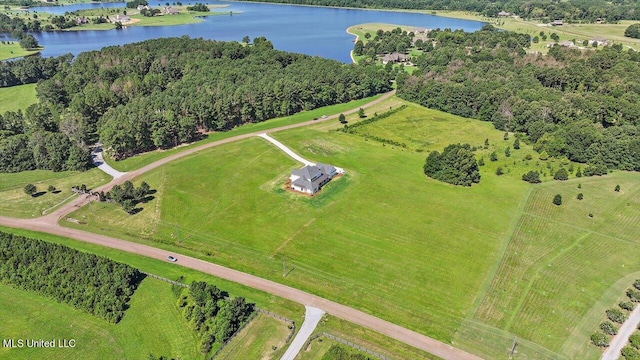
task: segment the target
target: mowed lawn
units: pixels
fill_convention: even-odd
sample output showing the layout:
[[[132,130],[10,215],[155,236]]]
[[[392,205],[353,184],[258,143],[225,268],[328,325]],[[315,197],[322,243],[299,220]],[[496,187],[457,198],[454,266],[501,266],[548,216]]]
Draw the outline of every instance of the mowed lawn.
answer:
[[[0,115],[8,111],[15,111],[20,110],[24,111],[28,106],[37,102],[36,93],[35,88],[37,84],[27,84],[2,88],[0,88]]]
[[[347,169],[347,175],[331,182],[321,194],[311,199],[284,191],[283,184],[292,169],[301,166],[263,139],[255,138],[214,148],[168,164],[140,178],[158,190],[155,199],[144,206],[144,210],[131,217],[110,203],[83,208],[70,216],[86,221],[87,225],[67,225],[149,243],[187,253],[300,288],[355,307],[449,342],[462,320],[467,316],[492,264],[498,261],[497,250],[507,236],[515,211],[529,189],[516,172],[498,177],[489,165],[480,184],[469,188],[456,187],[427,178],[421,173],[426,154],[383,145],[355,135],[311,129],[297,129],[273,135],[308,159],[330,163]],[[492,141],[506,147],[502,134],[479,122],[470,123],[452,117],[450,130],[460,126],[475,126],[479,146],[489,133]],[[470,140],[451,136],[451,143]],[[286,262],[287,276],[283,277],[283,258]]]
[[[274,359],[280,359],[288,345],[285,341],[290,332],[288,328],[288,324],[273,317],[263,314],[258,314],[236,337],[235,336],[216,357],[216,359],[226,360],[249,359],[261,359],[265,360]]]
[[[497,273],[475,316],[477,320],[508,331],[535,342],[569,358],[582,359],[597,359],[600,354],[599,350],[589,343],[588,335],[596,330],[601,318],[587,322],[581,321],[593,306],[600,306],[602,312],[618,302],[602,304],[598,301],[618,280],[633,272],[640,271],[640,241],[637,236],[640,231],[640,173],[617,172],[606,176],[576,179],[564,182],[551,182],[536,186],[527,202]],[[554,194],[560,194],[564,200],[561,206],[552,205]],[[577,200],[577,193],[583,193],[585,199]],[[621,192],[613,191],[616,185],[621,185]]]
[[[48,212],[65,202],[69,201],[75,195],[71,190],[71,186],[79,186],[84,183],[90,189],[106,183],[111,180],[110,176],[96,168],[85,172],[70,171],[64,172],[54,172],[46,170],[38,170],[15,173],[0,173],[0,215],[16,217],[35,217],[42,216],[44,212]],[[35,197],[26,194],[23,189],[28,182],[34,184],[38,189]],[[55,186],[56,191],[52,192],[47,191],[49,185]]]
[[[7,285],[0,285],[0,322],[2,326],[2,335],[4,339],[74,339],[76,344],[75,348],[0,348],[0,359],[145,359],[151,354],[171,358],[194,359],[204,358],[198,350],[198,340],[175,304],[175,298],[171,291],[171,285],[154,279],[146,278],[141,284],[130,301],[130,306],[121,322],[115,325],[65,304],[28,292],[15,289]]]

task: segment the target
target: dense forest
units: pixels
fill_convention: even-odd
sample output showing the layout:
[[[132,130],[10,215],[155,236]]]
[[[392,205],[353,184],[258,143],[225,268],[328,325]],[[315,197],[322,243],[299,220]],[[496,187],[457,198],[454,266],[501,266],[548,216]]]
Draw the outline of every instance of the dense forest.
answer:
[[[50,80],[38,82],[37,91],[42,106],[55,109],[47,121],[59,125],[65,120],[75,124],[77,136],[86,141],[89,134],[95,130],[107,151],[117,160],[142,151],[171,147],[196,139],[198,131],[224,131],[245,123],[256,122],[322,106],[350,101],[391,90],[391,76],[379,67],[348,65],[332,60],[274,50],[270,41],[264,38],[256,38],[251,46],[232,42],[220,42],[183,37],[159,39],[83,53],[78,56],[70,66],[63,66]]]
[[[123,316],[129,300],[143,277],[139,271],[125,264],[119,263],[106,258],[82,252],[60,245],[7,233],[0,232],[0,282],[7,283],[15,287],[49,297],[105,319],[116,324]]]
[[[542,0],[475,0],[471,1],[449,0],[413,0],[409,1],[403,0],[265,0],[265,2],[338,7],[396,9],[427,10],[453,10],[475,12],[494,17],[502,10],[519,16],[526,19],[535,19],[549,22],[557,19],[561,19],[570,22],[594,22],[598,19],[603,19],[609,22],[616,22],[620,20],[640,20],[640,4],[635,0],[618,0],[611,2],[604,0],[593,0],[585,1],[581,0],[555,1],[551,2]]]
[[[428,34],[435,44],[434,48],[413,59],[419,69],[410,76],[402,72],[397,78],[399,96],[425,106],[458,115],[492,122],[497,129],[519,132],[527,135],[522,139],[532,144],[537,151],[591,165],[589,169],[604,167],[640,171],[640,141],[639,135],[640,103],[640,53],[631,50],[623,51],[621,46],[606,47],[598,51],[573,49],[557,46],[551,48],[548,55],[525,53],[521,44],[528,35],[494,30],[491,26],[486,26],[480,31],[472,33],[447,30],[434,30]]]
[[[247,303],[243,297],[229,298],[227,293],[220,290],[214,285],[203,282],[194,282],[190,286],[186,295],[182,289],[178,289],[179,303],[185,317],[193,327],[201,341],[201,352],[206,354],[210,352],[214,344],[222,345],[248,321],[255,308],[254,304]]]

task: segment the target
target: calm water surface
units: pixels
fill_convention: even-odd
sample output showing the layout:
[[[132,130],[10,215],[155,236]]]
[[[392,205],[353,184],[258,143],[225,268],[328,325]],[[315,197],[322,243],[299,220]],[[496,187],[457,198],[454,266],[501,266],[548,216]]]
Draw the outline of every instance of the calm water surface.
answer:
[[[42,56],[56,56],[68,53],[77,54],[83,51],[96,50],[106,46],[117,45],[164,37],[177,37],[185,35],[216,40],[239,41],[246,35],[252,38],[264,36],[271,40],[277,49],[314,55],[350,63],[349,51],[353,48],[354,37],[346,32],[347,27],[363,23],[387,23],[429,28],[448,28],[474,31],[482,28],[483,22],[447,18],[423,14],[381,11],[346,9],[236,2],[208,2],[213,5],[229,4],[228,7],[212,10],[222,12],[233,12],[233,15],[210,16],[204,18],[202,23],[174,26],[153,27],[131,26],[121,30],[95,31],[70,31],[35,34],[36,39],[45,47]],[[85,4],[56,7],[35,8],[31,10],[61,14],[68,11],[104,7],[124,7],[124,3],[110,3],[106,4]],[[160,6],[165,3],[153,1],[149,5]]]

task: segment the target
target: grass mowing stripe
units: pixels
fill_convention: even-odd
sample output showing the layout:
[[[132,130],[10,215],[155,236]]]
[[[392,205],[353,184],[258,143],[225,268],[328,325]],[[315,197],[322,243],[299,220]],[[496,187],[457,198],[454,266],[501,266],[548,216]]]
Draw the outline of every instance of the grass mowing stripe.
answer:
[[[505,331],[509,331],[512,325],[516,319],[517,314],[519,313],[522,308],[525,301],[529,295],[534,284],[540,277],[541,270],[544,269],[544,262],[552,263],[561,256],[565,252],[570,250],[577,246],[579,243],[591,234],[587,232],[577,239],[571,243],[568,247],[561,249],[547,261],[540,260],[543,264],[540,264],[537,269],[529,280],[525,289],[521,294],[520,299],[517,304],[513,311],[511,316],[504,326]]]
[[[485,282],[480,289],[470,310],[468,318],[470,319],[474,318],[482,300],[485,296],[496,276],[506,252],[510,242],[516,231],[524,213],[524,210],[533,190],[533,186],[531,186],[526,194],[522,198],[516,211],[516,215],[513,219],[508,230],[503,237],[501,244],[492,267],[487,274]]]

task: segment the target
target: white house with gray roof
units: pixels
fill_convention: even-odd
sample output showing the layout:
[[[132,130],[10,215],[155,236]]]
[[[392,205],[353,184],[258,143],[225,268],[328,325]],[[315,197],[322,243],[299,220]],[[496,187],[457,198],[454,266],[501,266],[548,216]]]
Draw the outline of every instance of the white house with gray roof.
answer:
[[[331,165],[318,163],[314,165],[307,165],[300,169],[293,169],[290,177],[291,183],[291,188],[297,191],[309,194],[313,194],[318,191],[335,176],[339,173],[338,169]]]

